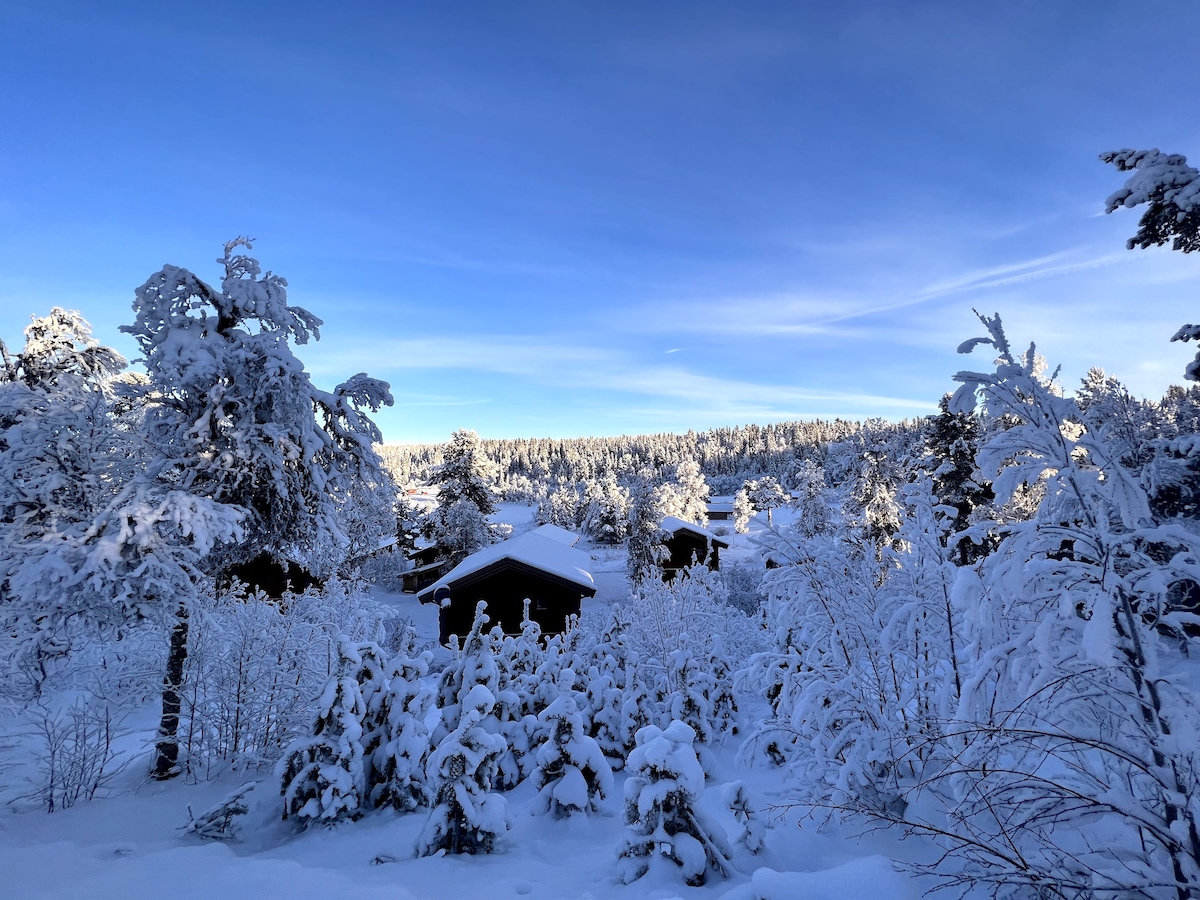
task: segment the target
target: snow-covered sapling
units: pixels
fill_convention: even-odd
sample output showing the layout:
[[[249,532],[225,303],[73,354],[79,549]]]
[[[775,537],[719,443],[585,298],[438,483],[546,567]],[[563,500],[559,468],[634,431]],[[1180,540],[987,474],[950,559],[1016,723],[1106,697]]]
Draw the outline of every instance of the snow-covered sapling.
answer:
[[[487,687],[477,683],[464,698],[458,727],[443,739],[430,757],[427,766],[428,779],[438,786],[434,808],[417,842],[417,856],[429,856],[441,850],[451,853],[491,853],[497,839],[507,829],[505,799],[489,791],[496,778],[497,761],[506,748],[503,736],[489,733],[481,725],[481,720],[490,714],[495,704],[495,698]]]
[[[234,819],[249,812],[249,805],[245,797],[258,785],[256,781],[245,783],[211,809],[193,817],[190,805],[188,809],[189,821],[181,830],[183,834],[194,834],[201,839],[223,840],[235,840],[239,838],[240,829]]]
[[[704,787],[704,774],[693,747],[696,732],[683,722],[673,721],[665,730],[652,725],[642,728],[636,735],[636,746],[626,763],[630,776],[625,785],[625,821],[629,828],[619,852],[622,880],[628,884],[646,874],[655,859],[661,857],[678,867],[686,882],[692,886],[703,885],[710,870],[726,877],[731,867],[729,860],[731,854],[720,826],[710,821],[695,807]]]
[[[354,643],[343,635],[338,642],[338,672],[329,680],[321,697],[313,737],[295,741],[281,760],[276,770],[284,800],[283,819],[294,817],[303,827],[318,821],[331,825],[342,820],[358,818],[363,813],[363,770],[362,722],[365,712],[360,686],[354,674],[362,667],[362,660]]]
[[[733,814],[736,821],[743,826],[743,831],[736,840],[752,853],[757,854],[764,848],[766,824],[760,811],[756,809],[742,781],[735,781],[724,786],[722,795],[725,804]]]
[[[424,765],[430,750],[430,734],[425,721],[434,693],[420,682],[427,675],[432,652],[426,651],[413,658],[399,657],[390,664],[387,696],[385,701],[387,738],[374,755],[374,769],[381,777],[370,789],[369,799],[373,807],[389,805],[402,812],[411,812],[432,802],[432,794],[425,776]]]
[[[582,718],[570,693],[565,692],[538,716],[550,736],[537,752],[538,766],[533,775],[534,784],[539,793],[536,807],[539,812],[550,812],[557,817],[594,811],[597,799],[605,799],[612,791],[613,779],[611,769],[595,739],[587,735]]]

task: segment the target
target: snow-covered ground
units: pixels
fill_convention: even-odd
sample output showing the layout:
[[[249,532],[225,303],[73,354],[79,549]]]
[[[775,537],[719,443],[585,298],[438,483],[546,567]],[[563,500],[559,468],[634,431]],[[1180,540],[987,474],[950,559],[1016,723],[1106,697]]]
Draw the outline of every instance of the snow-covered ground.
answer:
[[[892,860],[908,860],[930,849],[919,842],[902,844],[887,832],[858,837],[854,831],[803,819],[788,804],[789,793],[777,769],[744,767],[736,759],[739,739],[733,735],[715,749],[718,775],[708,783],[700,805],[735,841],[734,873],[698,888],[688,887],[674,874],[657,869],[629,886],[616,881],[616,854],[623,835],[622,792],[626,774],[617,772],[615,789],[596,815],[563,821],[534,813],[534,791],[528,780],[507,795],[510,829],[494,855],[415,858],[414,843],[428,813],[375,812],[354,823],[300,833],[280,819],[281,806],[277,783],[269,770],[197,783],[152,781],[146,777],[155,722],[155,708],[147,705],[130,740],[140,752],[111,787],[108,796],[48,814],[28,803],[9,804],[0,820],[0,896],[19,898],[243,897],[320,898],[595,898],[727,897],[731,900],[903,900],[920,896],[924,884],[895,868]],[[239,842],[216,843],[180,833],[190,814],[206,811],[246,780],[257,780]],[[721,800],[723,783],[743,780],[756,807],[770,812],[765,850],[755,856],[735,842],[741,829]],[[584,614],[597,614],[628,595],[623,550],[580,544],[591,557],[598,591]],[[413,595],[377,593],[376,598],[410,617],[423,641],[434,641],[437,631],[437,608],[419,604]],[[527,507],[502,508],[497,517],[522,533],[533,521]],[[730,533],[730,560],[749,555],[747,537]]]
[[[0,821],[0,895],[16,898],[248,897],[443,898],[666,898],[680,896],[822,900],[903,900],[921,895],[915,881],[894,871],[888,859],[913,852],[879,835],[859,840],[836,829],[820,830],[811,822],[798,827],[795,814],[784,814],[767,833],[766,849],[756,857],[743,850],[735,851],[736,874],[692,889],[677,878],[654,871],[630,886],[615,881],[616,849],[623,833],[620,798],[624,777],[618,772],[616,789],[600,815],[563,822],[530,812],[534,793],[528,781],[507,795],[511,829],[495,855],[414,858],[413,846],[427,813],[377,813],[330,830],[316,829],[298,835],[279,819],[280,801],[270,773],[261,773],[241,843],[217,843],[179,835],[177,828],[188,821],[188,806],[197,812],[214,804],[245,779],[234,778],[199,784],[157,783],[141,778],[145,765],[130,769],[116,796],[50,814],[35,811],[11,812]],[[736,767],[733,740],[717,753],[727,780],[741,779],[763,804],[784,802],[776,773]],[[707,787],[703,807],[735,837],[739,828],[720,803],[720,779]]]

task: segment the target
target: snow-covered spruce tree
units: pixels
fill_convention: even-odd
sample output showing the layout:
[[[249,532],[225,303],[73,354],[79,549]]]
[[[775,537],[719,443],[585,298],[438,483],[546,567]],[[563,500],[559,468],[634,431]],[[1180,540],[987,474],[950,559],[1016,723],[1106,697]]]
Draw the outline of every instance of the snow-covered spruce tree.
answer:
[[[496,658],[493,634],[485,629],[490,620],[486,613],[487,602],[480,602],[477,606],[471,629],[464,639],[462,648],[440,676],[436,697],[436,704],[441,713],[440,720],[433,733],[433,739],[436,744],[447,734],[457,728],[462,709],[462,701],[474,686],[482,684],[487,687],[494,700],[499,687],[500,672]]]
[[[622,880],[627,884],[644,876],[656,860],[673,863],[689,886],[703,885],[711,871],[723,877],[729,875],[731,851],[719,825],[710,821],[695,807],[704,789],[704,774],[693,748],[695,732],[683,722],[672,722],[664,730],[650,724],[637,733],[636,745],[627,762],[628,779],[625,786],[625,822],[629,827],[619,850]]]
[[[755,510],[744,486],[735,493],[733,508],[735,519],[735,531],[740,534],[748,532],[748,524]]]
[[[851,499],[855,512],[856,523],[864,540],[874,547],[876,560],[883,560],[888,549],[894,546],[894,536],[900,525],[900,510],[897,495],[902,478],[901,465],[886,445],[875,443],[863,450],[860,466],[851,493]]]
[[[427,779],[437,787],[433,810],[417,841],[417,856],[428,856],[443,850],[449,853],[491,853],[494,849],[496,840],[507,830],[505,798],[490,791],[496,777],[496,763],[506,746],[503,737],[488,732],[480,722],[494,710],[495,698],[485,685],[476,683],[462,700],[462,711],[457,727],[444,738],[430,756],[427,765]]]
[[[198,563],[175,565],[171,594],[130,577],[126,591],[164,598],[178,596],[163,696],[164,708],[154,772],[158,778],[177,772],[178,688],[187,646],[188,617],[197,592],[179,587],[263,554],[303,564],[318,574],[332,574],[348,545],[347,522],[359,541],[384,517],[362,516],[355,508],[374,505],[386,475],[371,445],[382,437],[366,413],[393,402],[387,384],[359,373],[330,393],[316,389],[290,347],[319,337],[320,320],[304,309],[287,305],[286,280],[261,269],[255,259],[234,252],[251,242],[241,237],[227,243],[220,263],[225,270],[219,291],[183,268],[167,265],[135,291],[135,323],[122,329],[138,340],[148,377],[142,433],[152,458],[134,493],[135,506],[114,501],[114,515],[125,525],[152,502],[159,510],[156,521],[191,522],[178,530],[201,545]],[[230,536],[235,514],[243,520],[242,540],[217,544],[215,538]],[[98,541],[112,540],[112,530],[101,523],[94,530]],[[181,519],[180,504],[188,504],[187,519]]]
[[[799,535],[809,537],[826,533],[838,527],[841,502],[835,491],[829,487],[824,467],[809,458],[798,463],[792,475],[795,486],[795,499],[790,502],[795,511],[791,528]]]
[[[390,738],[390,713],[389,702],[392,696],[383,652],[377,643],[367,641],[354,644],[352,648],[357,654],[360,661],[353,675],[359,684],[362,701],[361,731],[360,742],[363,753],[362,806],[367,809],[372,806],[370,799],[380,785],[388,782],[390,773],[376,767],[375,762],[381,758],[383,746]]]
[[[707,503],[711,492],[697,462],[688,458],[677,465],[674,472],[674,489],[678,499],[678,511],[673,514],[686,521],[693,522],[704,527],[708,525],[707,512]]]
[[[661,577],[660,565],[667,555],[663,542],[666,536],[661,527],[664,518],[678,511],[678,499],[670,485],[655,482],[649,472],[643,472],[631,492],[627,569],[631,581],[639,582],[647,578]]]
[[[360,817],[365,810],[364,756],[362,722],[366,713],[357,673],[363,669],[363,660],[354,643],[344,636],[339,638],[337,672],[327,683],[320,700],[312,737],[295,741],[275,768],[284,800],[283,819],[294,818],[302,828],[317,822],[328,825]]]
[[[980,316],[988,335],[962,344],[963,353],[983,343],[999,356],[994,373],[961,372],[952,409],[969,409],[979,395],[991,414],[1010,416],[1017,424],[992,436],[978,458],[1001,500],[1028,480],[1043,479],[1047,488],[1034,518],[1014,526],[976,573],[963,569],[957,589],[973,661],[964,681],[957,725],[967,746],[932,784],[955,789],[948,827],[908,818],[908,826],[938,834],[964,868],[944,873],[952,879],[1059,897],[1123,896],[1193,898],[1200,896],[1200,761],[1195,739],[1200,723],[1189,687],[1176,682],[1158,625],[1181,623],[1166,603],[1171,583],[1198,575],[1200,542],[1189,530],[1153,521],[1145,492],[1100,438],[1079,428],[1077,404],[1048,390],[1035,373],[1033,348],[1019,356],[1012,351],[998,317]]]
[[[494,486],[496,475],[495,466],[483,451],[478,434],[473,430],[461,429],[452,433],[450,441],[443,450],[443,463],[431,474],[431,483],[438,485],[439,507],[450,508],[457,500],[468,500],[486,517],[495,511]]]
[[[425,775],[424,767],[431,748],[429,730],[425,722],[433,699],[433,691],[421,685],[421,681],[428,673],[432,652],[426,651],[413,658],[401,656],[390,662],[387,694],[384,704],[386,711],[387,737],[374,754],[373,767],[380,777],[369,790],[369,804],[376,808],[389,805],[401,812],[411,812],[432,802],[432,793]]]
[[[606,798],[611,792],[613,784],[612,771],[597,742],[587,735],[582,718],[570,693],[565,691],[538,716],[548,734],[547,741],[536,751],[537,767],[533,773],[534,788],[538,791],[537,810],[559,817],[595,811],[597,802]]]
[[[925,444],[933,465],[933,488],[940,502],[954,508],[955,515],[947,538],[957,565],[968,565],[985,555],[995,545],[992,536],[977,538],[978,542],[958,535],[973,524],[977,509],[984,513],[995,498],[990,484],[978,471],[975,458],[983,438],[980,420],[974,410],[958,413],[950,412],[948,394],[939,403],[939,414],[929,418],[925,438]]]

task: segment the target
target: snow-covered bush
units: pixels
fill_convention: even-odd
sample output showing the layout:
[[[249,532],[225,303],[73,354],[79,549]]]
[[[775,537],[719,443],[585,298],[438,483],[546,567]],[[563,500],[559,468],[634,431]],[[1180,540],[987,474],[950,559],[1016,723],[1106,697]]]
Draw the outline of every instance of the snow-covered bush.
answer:
[[[727,604],[722,577],[701,564],[690,568],[668,583],[649,578],[637,586],[628,603],[618,608],[629,650],[636,655],[636,668],[655,693],[661,707],[653,720],[661,724],[679,716],[685,716],[705,742],[710,742],[732,724],[735,710],[732,667],[743,663],[762,646],[763,634],[750,618]]]
[[[622,880],[628,884],[644,876],[657,859],[674,865],[690,886],[704,885],[710,871],[725,877],[729,874],[731,852],[719,825],[709,821],[695,806],[704,789],[704,775],[693,747],[695,732],[683,722],[672,722],[665,730],[651,724],[637,733],[637,745],[627,761],[629,776],[625,786],[625,822],[629,827],[619,851]]]
[[[207,600],[200,613],[192,618],[189,650],[182,683],[181,766],[194,777],[210,777],[226,769],[242,771],[275,764],[287,743],[309,733],[316,710],[314,702],[337,665],[337,637],[342,631],[354,642],[379,640],[389,612],[351,584],[331,581],[322,591],[313,590],[277,601],[233,591]]]
[[[762,565],[739,561],[723,565],[720,574],[726,588],[726,601],[728,605],[750,616],[758,615],[766,598],[761,588],[763,572]]]
[[[24,718],[28,725],[28,736],[33,737],[36,756],[36,774],[32,779],[33,790],[26,796],[37,801],[49,812],[70,808],[78,803],[92,800],[122,769],[112,742],[120,732],[122,717],[114,718],[112,707],[102,699],[86,696],[53,708],[40,704],[27,711]]]
[[[571,695],[565,692],[538,716],[549,736],[546,742],[536,751],[537,765],[532,777],[538,796],[537,809],[559,817],[595,811],[597,800],[605,799],[612,790],[613,781],[612,772],[597,742],[585,732],[582,718]]]
[[[496,777],[497,761],[506,748],[503,737],[487,732],[480,723],[494,708],[495,698],[484,684],[475,684],[462,699],[458,726],[444,738],[429,757],[426,772],[428,780],[436,786],[436,796],[431,814],[418,839],[416,848],[417,856],[428,856],[443,850],[449,853],[491,853],[497,840],[507,829],[506,804],[502,796],[489,792]]]

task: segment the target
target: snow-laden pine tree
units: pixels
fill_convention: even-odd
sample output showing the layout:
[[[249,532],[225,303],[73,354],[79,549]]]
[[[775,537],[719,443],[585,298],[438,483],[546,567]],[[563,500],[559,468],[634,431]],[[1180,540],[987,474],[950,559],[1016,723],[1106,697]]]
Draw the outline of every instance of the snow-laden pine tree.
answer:
[[[630,491],[617,483],[615,476],[609,474],[600,479],[586,483],[582,511],[578,518],[581,531],[595,541],[611,544],[620,543],[628,533],[630,497]]]
[[[577,487],[573,484],[561,484],[548,493],[538,506],[537,517],[538,524],[554,524],[569,530],[579,527],[579,516],[581,499]]]
[[[1108,214],[1119,208],[1145,207],[1139,220],[1137,233],[1125,243],[1128,249],[1156,247],[1171,242],[1173,250],[1189,253],[1200,249],[1200,170],[1188,165],[1186,157],[1180,154],[1164,154],[1156,149],[1142,150],[1124,149],[1101,154],[1100,159],[1115,166],[1119,171],[1132,173],[1122,187],[1106,199],[1105,210]],[[1170,340],[1183,341],[1200,340],[1200,325],[1188,323],[1181,327]],[[1200,351],[1196,358],[1187,365],[1184,378],[1200,382]]]
[[[320,318],[287,303],[286,280],[269,272],[263,274],[257,260],[234,251],[251,243],[242,237],[225,244],[221,289],[212,287],[184,268],[166,265],[135,291],[135,323],[122,329],[138,341],[148,378],[141,436],[150,449],[150,462],[126,496],[113,501],[108,519],[93,526],[94,539],[111,559],[125,561],[115,583],[142,600],[170,606],[175,616],[163,696],[164,707],[154,771],[159,778],[176,773],[179,682],[187,645],[187,626],[199,579],[262,554],[303,564],[319,574],[331,574],[344,556],[351,534],[358,540],[379,539],[389,516],[364,515],[360,510],[380,502],[379,485],[388,479],[372,446],[382,437],[367,414],[393,402],[387,384],[359,373],[330,393],[316,388],[291,347],[319,337]],[[146,576],[139,564],[150,546],[174,549],[177,560],[167,563],[168,592]],[[238,541],[229,540],[237,523],[243,528]],[[194,552],[195,563],[178,555],[184,550]]]
[[[536,752],[537,767],[532,774],[534,788],[539,792],[535,809],[561,817],[596,811],[598,801],[606,798],[611,792],[613,785],[612,771],[598,743],[586,733],[582,717],[570,692],[565,691],[538,716],[548,735],[546,741]]]
[[[417,856],[428,856],[443,850],[449,853],[489,853],[494,850],[496,841],[507,829],[505,799],[490,791],[496,777],[497,762],[505,747],[504,737],[488,732],[480,722],[494,710],[495,698],[484,684],[475,684],[463,698],[458,726],[444,738],[430,755],[426,770],[428,780],[437,788],[432,812],[418,839]]]
[[[703,885],[711,872],[724,877],[729,874],[731,852],[722,829],[696,808],[704,787],[704,774],[693,747],[695,732],[684,723],[675,721],[662,730],[652,724],[637,732],[636,746],[628,759],[624,817],[628,830],[619,850],[621,879],[627,884],[644,876],[656,862],[672,865],[690,886]]]
[[[337,670],[327,683],[319,701],[312,737],[299,739],[290,746],[276,768],[284,801],[283,819],[294,818],[302,828],[315,823],[330,825],[360,817],[365,810],[365,792],[363,736],[362,722],[367,713],[357,675],[364,667],[359,647],[343,635],[338,642]]]
[[[429,520],[433,529],[433,536],[445,550],[452,561],[459,561],[493,543],[495,537],[485,516],[473,502],[466,498],[460,498],[445,506],[439,506],[430,516]]]

